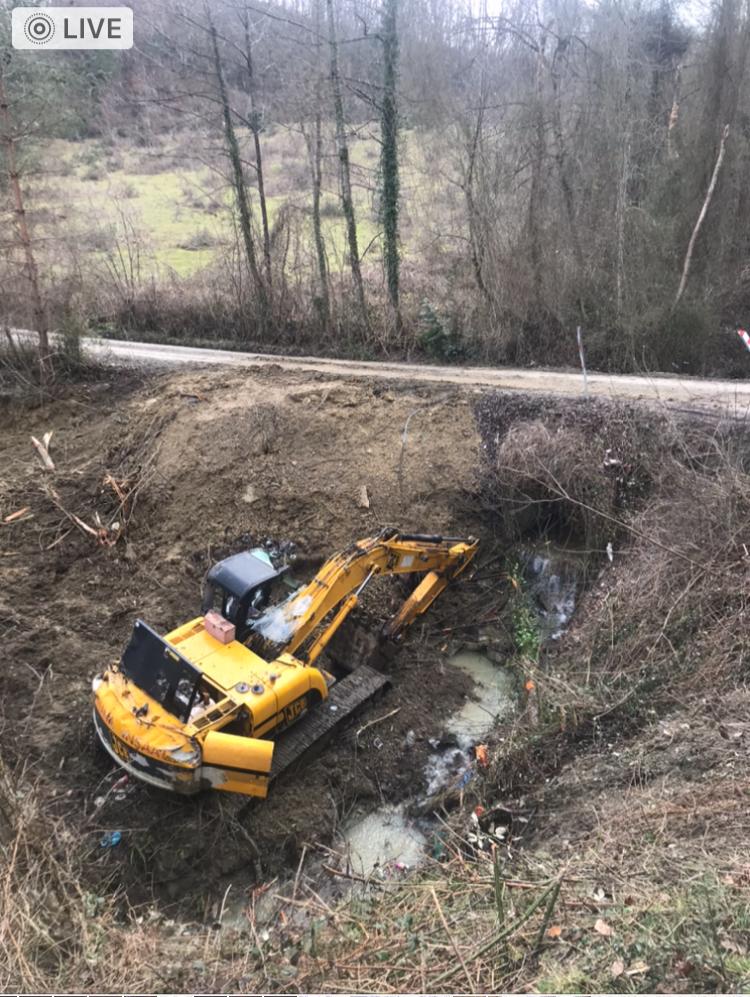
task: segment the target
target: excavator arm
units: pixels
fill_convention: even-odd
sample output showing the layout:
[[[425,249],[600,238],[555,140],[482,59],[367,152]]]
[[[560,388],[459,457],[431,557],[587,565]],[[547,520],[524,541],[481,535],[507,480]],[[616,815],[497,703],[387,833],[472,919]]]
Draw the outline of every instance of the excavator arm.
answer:
[[[471,537],[466,541],[453,538],[401,534],[392,529],[386,529],[376,536],[353,544],[327,561],[313,579],[284,602],[269,609],[254,625],[253,629],[267,639],[283,648],[283,652],[293,654],[322,626],[303,658],[309,665],[315,661],[359,600],[362,590],[373,577],[400,574],[424,574],[423,578],[395,616],[384,626],[383,635],[395,640],[418,615],[424,612],[450,581],[464,570],[475,554],[478,542]]]

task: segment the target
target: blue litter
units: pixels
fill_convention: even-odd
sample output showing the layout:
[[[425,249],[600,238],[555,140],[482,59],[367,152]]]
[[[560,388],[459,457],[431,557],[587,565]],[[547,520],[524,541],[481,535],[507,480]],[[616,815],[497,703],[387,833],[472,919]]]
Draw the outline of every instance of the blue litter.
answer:
[[[120,831],[113,831],[105,834],[100,841],[100,847],[105,848],[110,848],[116,846],[121,841],[122,835]]]

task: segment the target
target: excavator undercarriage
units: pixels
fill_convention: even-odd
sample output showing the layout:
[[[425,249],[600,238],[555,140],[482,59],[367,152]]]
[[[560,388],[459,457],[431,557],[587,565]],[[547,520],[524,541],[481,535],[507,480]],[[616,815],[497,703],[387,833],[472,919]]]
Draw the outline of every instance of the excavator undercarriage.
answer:
[[[219,562],[208,573],[202,615],[161,637],[140,619],[119,662],[94,678],[94,725],[103,747],[122,767],[143,781],[187,795],[208,788],[264,797],[272,780],[308,755],[391,680],[372,665],[373,651],[399,640],[405,630],[469,564],[476,552],[477,541],[400,533],[391,529],[353,544],[327,561],[310,582],[274,604],[270,596],[283,573],[263,550],[246,551]],[[416,586],[377,636],[352,630],[352,615],[366,587],[378,576],[416,576]],[[328,648],[330,663],[330,672],[316,664]]]

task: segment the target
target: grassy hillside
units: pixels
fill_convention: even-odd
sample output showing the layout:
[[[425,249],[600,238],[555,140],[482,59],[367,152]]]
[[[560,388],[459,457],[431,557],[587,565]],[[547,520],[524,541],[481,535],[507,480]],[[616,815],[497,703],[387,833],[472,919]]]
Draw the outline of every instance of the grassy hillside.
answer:
[[[151,146],[139,147],[124,141],[50,142],[43,152],[44,181],[35,191],[32,215],[47,238],[52,253],[58,240],[74,241],[83,266],[99,267],[119,258],[124,246],[137,242],[142,277],[159,281],[172,273],[184,278],[221,259],[235,244],[233,197],[227,179],[227,163],[219,147],[206,136],[185,133],[156,138]],[[296,131],[281,128],[263,136],[266,165],[266,189],[270,226],[277,233],[282,215],[292,233],[287,264],[292,271],[312,265],[310,172],[304,138]],[[408,133],[403,136],[404,172],[403,250],[405,257],[418,262],[426,243],[433,239],[432,222],[446,217],[447,194],[438,178],[427,176],[423,148]],[[360,251],[372,266],[380,260],[377,196],[379,146],[375,139],[364,137],[351,142]],[[340,271],[345,264],[346,236],[338,198],[335,162],[327,162],[322,205],[324,233],[331,272]],[[257,190],[251,185],[254,221],[260,227]],[[249,159],[248,135],[239,132]]]

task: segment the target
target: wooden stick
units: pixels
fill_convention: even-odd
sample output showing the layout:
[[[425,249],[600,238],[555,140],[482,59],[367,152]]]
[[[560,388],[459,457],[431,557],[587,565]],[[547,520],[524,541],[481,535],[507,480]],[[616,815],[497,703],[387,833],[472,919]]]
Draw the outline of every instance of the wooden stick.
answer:
[[[431,887],[431,894],[447,936],[450,942],[454,952],[462,967],[468,983],[468,993],[475,993],[475,986],[462,955],[454,938],[451,932],[434,887]]]
[[[55,465],[50,456],[48,450],[49,443],[51,439],[52,433],[45,433],[42,443],[35,436],[31,435],[31,441],[38,453],[46,470],[55,471]]]
[[[399,707],[378,718],[376,718],[363,725],[356,733],[355,740],[357,740],[362,733],[369,728],[391,717],[400,712],[401,707]]]
[[[370,884],[372,882],[370,879],[351,873],[341,870],[336,869],[333,867],[326,864],[321,864],[321,867],[330,874],[335,876],[366,884]]]

